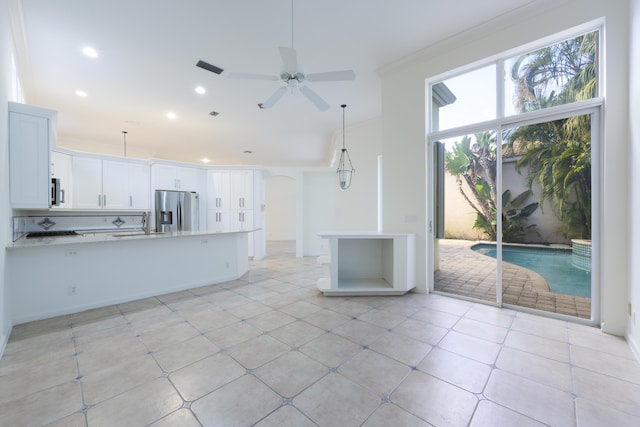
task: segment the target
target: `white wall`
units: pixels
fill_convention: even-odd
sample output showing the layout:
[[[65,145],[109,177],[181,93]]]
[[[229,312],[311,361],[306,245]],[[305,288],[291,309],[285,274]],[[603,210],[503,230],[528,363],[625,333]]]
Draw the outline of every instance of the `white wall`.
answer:
[[[640,259],[640,223],[639,219],[640,205],[640,159],[640,116],[640,83],[638,79],[640,72],[640,0],[631,0],[631,36],[630,57],[631,61],[630,72],[630,115],[630,154],[629,159],[630,165],[630,185],[629,198],[631,202],[629,220],[629,249],[630,259],[636,261],[630,263],[629,281],[630,285],[629,299],[632,305],[632,315],[628,317],[628,327],[627,338],[636,355],[640,360],[640,263],[636,262]]]
[[[350,188],[346,190],[341,190],[338,185],[337,176],[334,176],[336,196],[336,227],[333,231],[377,231],[377,179],[378,173],[377,158],[382,152],[381,144],[382,142],[381,123],[380,119],[355,125],[347,128],[345,134],[345,143],[355,170]],[[335,147],[341,149],[342,145],[342,132],[336,132]]]
[[[11,26],[9,21],[8,0],[0,0],[0,171],[1,175],[0,180],[0,234],[0,242],[8,242],[9,222],[11,214],[9,204],[8,139],[8,102],[10,98],[12,85],[11,78],[11,54],[13,49],[12,42]],[[5,265],[6,253],[3,247],[0,251],[0,357],[11,331],[9,296],[9,288],[7,282]]]
[[[295,181],[292,177],[280,176],[275,176],[264,181],[265,195],[265,227],[267,240],[296,240],[296,190]]]
[[[335,230],[337,225],[336,208],[336,187],[338,187],[336,173],[332,171],[325,172],[305,172],[303,175],[303,193],[304,219],[305,223],[303,236],[304,248],[304,256],[316,256],[328,253],[328,242],[317,235],[319,232]]]
[[[627,324],[626,308],[629,287],[627,246],[628,242],[628,145],[629,100],[628,93],[629,71],[629,1],[574,0],[542,6],[534,2],[518,10],[427,48],[412,57],[383,68],[380,72],[382,80],[382,153],[384,157],[384,231],[411,232],[417,233],[417,289],[423,291],[427,289],[427,260],[431,255],[427,247],[425,181],[415,179],[425,176],[425,133],[426,127],[425,80],[455,69],[563,31],[604,17],[607,25],[604,48],[607,69],[604,74],[604,84],[607,100],[607,111],[604,120],[605,134],[602,157],[607,163],[603,165],[602,240],[601,280],[603,284],[601,315],[603,331],[623,335]]]
[[[381,145],[382,137],[380,120],[373,120],[347,127],[345,131],[345,142],[356,171],[350,188],[344,191],[339,188],[337,175],[335,167],[320,168],[270,167],[264,169],[264,177],[266,184],[272,177],[285,176],[295,180],[296,213],[296,256],[314,256],[328,253],[327,242],[317,236],[317,232],[336,231],[377,231],[377,189],[378,157],[381,153]],[[342,129],[337,129],[333,142],[335,149],[340,150],[342,146]],[[267,218],[266,232],[269,233],[269,219]]]

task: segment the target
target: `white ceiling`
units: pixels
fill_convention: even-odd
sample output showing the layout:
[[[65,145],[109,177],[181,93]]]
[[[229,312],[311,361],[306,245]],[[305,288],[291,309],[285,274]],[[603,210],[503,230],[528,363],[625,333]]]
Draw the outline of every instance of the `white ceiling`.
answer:
[[[127,130],[127,148],[159,158],[196,162],[205,156],[215,164],[297,165],[302,166],[326,165],[329,159],[332,134],[343,126],[341,104],[346,103],[346,126],[378,118],[381,114],[380,81],[375,70],[432,44],[536,0],[294,0],[294,46],[307,73],[351,69],[356,72],[356,81],[308,83],[332,107],[323,113],[315,108],[300,92],[288,93],[272,108],[264,111],[258,108],[283,82],[228,79],[229,71],[277,75],[282,64],[277,47],[291,45],[291,0],[22,0],[27,57],[20,67],[28,103],[57,110],[59,140],[73,141],[77,146],[87,142],[112,145],[118,151],[123,145],[123,130]],[[219,76],[194,66],[201,59],[226,70]],[[80,52],[85,45],[97,49],[99,57],[91,60]],[[200,84],[208,90],[205,95],[197,95],[193,89]],[[73,93],[80,88],[89,94],[82,99]],[[172,122],[164,116],[170,110],[178,116]],[[210,111],[220,112],[216,118],[209,115]]]

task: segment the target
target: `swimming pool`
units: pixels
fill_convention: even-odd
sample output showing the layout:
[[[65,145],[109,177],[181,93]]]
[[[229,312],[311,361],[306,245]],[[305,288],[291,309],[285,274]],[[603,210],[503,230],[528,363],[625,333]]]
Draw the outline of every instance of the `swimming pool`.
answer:
[[[518,265],[536,272],[545,278],[552,292],[585,297],[591,297],[591,276],[589,272],[577,268],[572,265],[572,254],[571,250],[552,248],[510,246],[502,245],[502,257],[503,261]],[[471,249],[481,254],[496,258],[496,244],[475,244]]]

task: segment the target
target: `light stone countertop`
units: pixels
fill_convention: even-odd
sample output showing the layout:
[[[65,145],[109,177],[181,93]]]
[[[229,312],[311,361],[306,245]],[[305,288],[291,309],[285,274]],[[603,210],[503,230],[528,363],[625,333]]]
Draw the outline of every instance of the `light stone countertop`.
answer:
[[[239,233],[247,233],[259,230],[260,229],[230,231],[226,232],[219,232],[207,230],[201,231],[182,231],[162,233],[152,232],[146,234],[143,230],[135,229],[130,230],[86,231],[78,231],[79,234],[74,236],[61,236],[37,238],[30,238],[22,237],[14,242],[10,242],[5,246],[9,249],[16,248],[30,248],[74,244],[112,242],[117,242],[129,240],[149,240],[198,236],[210,236]]]

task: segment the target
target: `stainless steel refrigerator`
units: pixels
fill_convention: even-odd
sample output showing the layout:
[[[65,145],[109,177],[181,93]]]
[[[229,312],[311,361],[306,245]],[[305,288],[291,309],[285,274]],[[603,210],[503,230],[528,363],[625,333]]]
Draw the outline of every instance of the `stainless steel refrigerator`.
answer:
[[[197,192],[156,190],[155,204],[156,212],[156,232],[192,231],[199,229],[199,220],[198,216],[199,210],[199,198]]]

